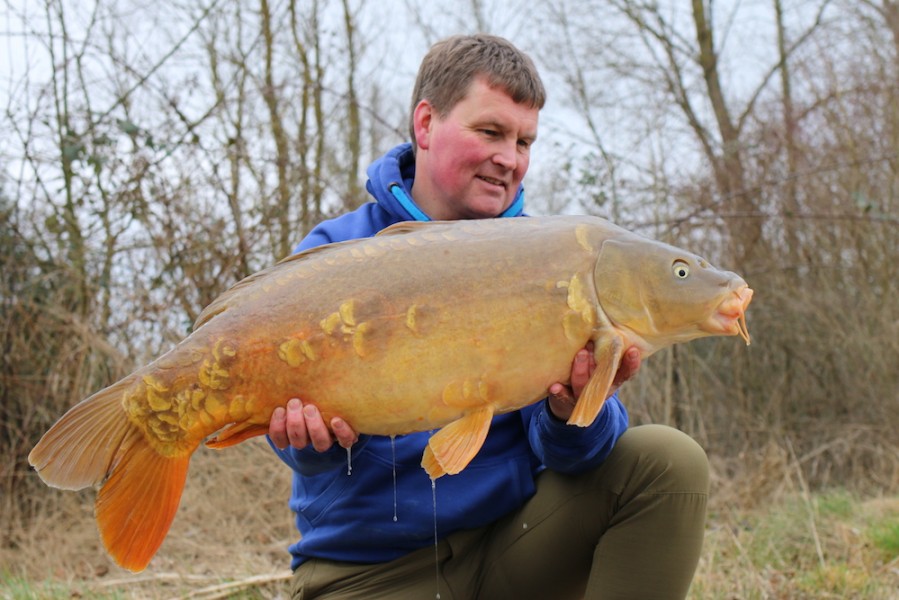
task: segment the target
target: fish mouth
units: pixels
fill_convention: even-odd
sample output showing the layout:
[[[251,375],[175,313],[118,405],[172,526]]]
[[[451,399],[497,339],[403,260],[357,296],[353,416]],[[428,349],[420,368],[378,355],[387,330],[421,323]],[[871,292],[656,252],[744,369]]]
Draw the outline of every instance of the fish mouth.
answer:
[[[711,319],[713,328],[719,332],[734,335],[739,335],[749,346],[751,341],[745,317],[745,312],[753,296],[753,290],[747,285],[743,285],[725,298],[718,306]]]

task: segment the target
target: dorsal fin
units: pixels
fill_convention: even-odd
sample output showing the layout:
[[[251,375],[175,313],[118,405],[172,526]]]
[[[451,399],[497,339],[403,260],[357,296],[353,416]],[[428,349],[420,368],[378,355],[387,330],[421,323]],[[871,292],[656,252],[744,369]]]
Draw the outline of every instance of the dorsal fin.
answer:
[[[212,318],[240,302],[239,297],[243,291],[255,285],[262,280],[278,273],[287,268],[291,268],[296,261],[301,261],[319,253],[333,250],[338,247],[359,243],[370,238],[360,238],[322,245],[288,256],[271,266],[256,273],[250,275],[235,284],[212,301],[200,314],[194,324],[194,331],[212,319]],[[440,224],[446,224],[448,221],[430,221],[426,222],[412,221],[407,221],[394,224],[378,232],[375,236],[385,236],[409,233],[425,228]]]
[[[392,225],[382,230],[376,234],[376,237],[403,234],[415,232],[421,229],[449,223],[453,223],[453,221],[403,221]]]
[[[279,273],[285,269],[292,268],[295,262],[304,260],[319,253],[329,251],[341,246],[357,243],[362,240],[347,240],[318,246],[286,257],[273,265],[246,277],[218,296],[201,312],[194,324],[194,331],[211,320],[215,316],[240,303],[241,293],[249,288],[253,287],[261,281]]]

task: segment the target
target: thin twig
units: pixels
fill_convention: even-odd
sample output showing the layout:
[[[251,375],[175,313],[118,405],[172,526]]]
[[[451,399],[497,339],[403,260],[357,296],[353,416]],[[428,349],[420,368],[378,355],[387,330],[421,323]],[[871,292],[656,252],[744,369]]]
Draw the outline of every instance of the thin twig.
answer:
[[[265,584],[288,580],[293,577],[293,573],[288,571],[278,573],[258,575],[227,583],[210,586],[196,590],[185,595],[179,596],[172,600],[182,600],[200,598],[204,600],[213,600],[226,597],[234,591],[238,589]]]
[[[217,576],[184,574],[174,573],[147,573],[149,574],[138,575],[105,580],[100,582],[93,583],[90,587],[95,588],[115,587],[122,585],[129,585],[149,582],[166,581],[209,581],[221,578]]]
[[[730,509],[730,520],[725,522],[723,526],[728,532],[741,560],[745,563],[747,570],[756,581],[760,590],[769,587],[768,583],[765,578],[756,567],[746,548],[741,542],[736,532],[737,526],[740,520],[733,509]]]
[[[815,511],[812,502],[809,488],[802,473],[801,465],[796,455],[790,438],[786,437],[785,442],[797,475],[802,496],[808,512],[810,529],[813,537],[820,565],[822,569],[826,568],[826,563],[820,538],[818,533],[815,516]]]

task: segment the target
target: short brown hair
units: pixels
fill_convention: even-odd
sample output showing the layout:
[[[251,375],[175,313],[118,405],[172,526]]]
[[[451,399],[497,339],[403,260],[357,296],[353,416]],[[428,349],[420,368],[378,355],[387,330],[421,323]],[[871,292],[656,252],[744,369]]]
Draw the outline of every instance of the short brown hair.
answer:
[[[543,108],[546,98],[545,90],[538,72],[531,59],[506,39],[488,34],[454,35],[434,44],[422,61],[413,91],[409,125],[411,138],[414,142],[414,111],[420,101],[427,98],[438,115],[445,116],[465,96],[473,79],[478,76],[484,76],[489,85],[503,89],[514,101],[539,110]]]

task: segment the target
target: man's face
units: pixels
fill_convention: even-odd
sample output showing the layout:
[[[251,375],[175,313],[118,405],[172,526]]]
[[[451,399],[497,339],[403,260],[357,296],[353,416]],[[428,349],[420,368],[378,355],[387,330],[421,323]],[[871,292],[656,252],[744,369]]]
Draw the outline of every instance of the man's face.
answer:
[[[472,83],[465,97],[441,118],[426,100],[419,103],[415,113],[415,130],[417,144],[416,173],[412,193],[417,203],[432,219],[464,219],[496,217],[511,205],[529,165],[530,147],[537,137],[538,109],[515,103],[503,89],[490,87],[483,78],[477,78]]]

